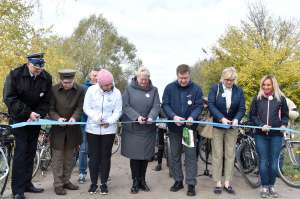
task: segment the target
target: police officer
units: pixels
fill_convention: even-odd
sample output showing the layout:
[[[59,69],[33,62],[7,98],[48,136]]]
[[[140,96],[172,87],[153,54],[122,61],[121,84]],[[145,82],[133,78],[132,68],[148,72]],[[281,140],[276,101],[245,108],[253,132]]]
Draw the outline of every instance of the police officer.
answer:
[[[50,92],[52,84],[52,76],[44,70],[44,66],[45,62],[43,57],[45,53],[36,53],[38,54],[33,54],[27,57],[28,62],[18,67],[10,72],[5,81],[3,95],[4,101],[8,109],[9,114],[11,118],[11,123],[26,122],[35,121],[46,116],[49,110],[49,106]],[[39,193],[45,191],[41,188],[36,188],[31,182],[33,167],[33,163],[36,151],[37,141],[40,129],[40,126],[24,126],[26,127],[17,128],[12,131],[15,137],[15,147],[12,171],[12,191],[15,199],[25,199],[24,192],[28,192]]]

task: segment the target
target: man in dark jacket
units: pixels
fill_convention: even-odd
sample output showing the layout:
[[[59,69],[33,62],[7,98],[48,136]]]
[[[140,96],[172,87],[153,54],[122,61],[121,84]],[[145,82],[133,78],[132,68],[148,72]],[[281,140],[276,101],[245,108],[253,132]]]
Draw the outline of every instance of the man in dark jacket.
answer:
[[[10,72],[6,79],[4,87],[3,96],[4,101],[8,108],[8,111],[11,118],[11,123],[26,122],[35,121],[46,116],[49,110],[49,104],[50,92],[52,84],[52,77],[44,69],[44,64],[43,53],[39,53],[28,56],[28,62]],[[13,161],[12,176],[12,191],[15,198],[25,199],[24,192],[32,192],[36,193],[43,192],[43,189],[37,188],[32,184],[31,180],[33,168],[33,161],[35,156],[38,136],[40,130],[40,126],[28,126],[20,128],[14,129],[13,132],[16,142]]]
[[[181,154],[183,147],[182,142],[183,128],[185,125],[194,130],[194,138],[196,138],[195,132],[197,125],[193,125],[192,123],[187,123],[185,124],[179,121],[186,120],[193,121],[201,114],[203,108],[202,97],[202,89],[190,80],[190,66],[183,64],[177,67],[177,80],[167,85],[164,91],[162,107],[167,117],[172,120],[178,121],[177,123],[168,123],[168,127],[170,131],[171,161],[172,174],[175,180],[175,184],[171,187],[170,191],[175,192],[183,188],[183,175],[181,161]],[[186,184],[188,184],[187,196],[196,196],[195,190],[197,170],[196,151],[195,147],[190,148],[188,147],[184,147],[185,155],[186,177]]]

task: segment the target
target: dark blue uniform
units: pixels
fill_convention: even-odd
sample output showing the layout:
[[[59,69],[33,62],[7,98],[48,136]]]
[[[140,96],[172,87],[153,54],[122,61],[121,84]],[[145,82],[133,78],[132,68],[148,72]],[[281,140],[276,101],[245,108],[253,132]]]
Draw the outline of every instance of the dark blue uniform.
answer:
[[[24,64],[10,72],[6,79],[4,87],[3,96],[4,101],[8,108],[8,111],[11,118],[11,123],[23,122],[28,120],[31,112],[36,112],[43,118],[49,111],[49,106],[50,92],[52,84],[52,78],[48,72],[42,71],[37,77],[30,74],[27,64]],[[12,191],[14,195],[19,194],[23,194],[27,187],[33,187],[31,181],[33,166],[33,161],[36,153],[37,139],[39,134],[40,126],[28,126],[20,128],[14,129],[13,132],[16,140],[16,144],[13,161],[12,176]]]

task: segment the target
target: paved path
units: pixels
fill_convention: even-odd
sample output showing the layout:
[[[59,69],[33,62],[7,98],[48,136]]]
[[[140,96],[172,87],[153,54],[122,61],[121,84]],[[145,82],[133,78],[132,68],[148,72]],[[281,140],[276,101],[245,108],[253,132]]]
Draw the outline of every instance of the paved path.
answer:
[[[211,178],[204,176],[198,177],[198,184],[196,188],[197,193],[197,197],[186,197],[186,185],[185,189],[175,193],[169,191],[170,186],[173,184],[173,180],[169,176],[165,165],[163,165],[163,170],[158,172],[152,170],[157,164],[153,162],[149,164],[147,175],[147,182],[152,192],[140,192],[135,195],[130,194],[131,182],[129,164],[129,160],[117,154],[112,157],[111,181],[108,185],[109,191],[109,195],[105,196],[101,196],[100,194],[90,195],[87,191],[89,187],[89,178],[86,183],[80,186],[80,190],[76,191],[68,191],[66,196],[57,196],[53,191],[52,184],[53,180],[51,171],[49,171],[45,177],[39,175],[34,179],[35,185],[45,187],[45,192],[41,194],[37,194],[25,193],[26,197],[30,199],[53,199],[60,198],[58,199],[67,198],[74,199],[93,198],[122,199],[126,198],[131,199],[131,198],[138,199],[142,198],[145,199],[181,199],[190,198],[213,199],[234,199],[232,198],[241,199],[254,199],[259,198],[259,189],[252,189],[247,185],[236,170],[233,180],[233,185],[237,193],[235,196],[224,193],[217,197],[212,191],[214,184]],[[296,199],[300,198],[300,189],[296,189],[288,187],[281,180],[277,180],[277,189],[280,194],[281,198],[288,199]],[[76,168],[73,173],[72,177],[72,181],[77,183],[78,175],[78,169]],[[5,193],[5,198],[11,198],[9,186]],[[204,166],[203,162],[199,161],[199,173],[203,173],[202,167]]]

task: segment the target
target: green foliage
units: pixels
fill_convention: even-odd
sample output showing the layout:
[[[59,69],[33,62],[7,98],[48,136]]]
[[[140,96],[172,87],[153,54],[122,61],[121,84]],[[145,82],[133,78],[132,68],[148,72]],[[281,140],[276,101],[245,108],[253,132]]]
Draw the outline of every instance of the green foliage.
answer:
[[[219,38],[217,46],[212,48],[213,57],[208,61],[201,61],[195,65],[194,70],[200,78],[198,81],[206,90],[212,82],[217,82],[220,77],[222,70],[226,67],[235,66],[238,72],[238,83],[244,90],[248,107],[252,97],[256,95],[259,89],[260,80],[264,75],[271,74],[275,75],[284,93],[297,104],[300,105],[300,86],[299,88],[300,77],[299,54],[300,54],[299,45],[299,31],[296,23],[269,16],[263,6],[259,5],[253,5],[249,7],[249,15],[248,20],[242,22],[239,27],[230,26],[223,37]]]
[[[14,67],[18,64],[24,62],[24,56],[28,53],[30,44],[30,39],[29,39],[33,32],[33,30],[29,24],[28,19],[31,15],[31,7],[23,4],[21,0],[1,0],[0,3],[0,69],[0,90],[2,91],[4,84],[5,78],[8,73],[12,67]],[[5,110],[6,108],[2,102],[2,94],[0,97],[1,102],[0,105],[0,110]]]
[[[117,85],[122,91],[127,83],[127,78],[137,66],[141,65],[141,61],[136,56],[136,50],[134,45],[129,42],[126,38],[118,35],[116,28],[101,15],[97,16],[93,15],[88,18],[81,21],[71,37],[63,38],[51,34],[51,29],[35,29],[29,21],[33,10],[33,6],[21,0],[0,0],[0,89],[2,92],[5,78],[11,69],[27,61],[26,56],[31,53],[38,52],[45,52],[46,70],[52,75],[54,84],[58,82],[58,70],[65,68],[73,68],[79,70],[76,76],[79,83],[85,79],[92,68],[101,66],[107,68],[112,71]],[[0,110],[5,111],[6,109],[1,94],[0,99]],[[121,63],[130,66],[125,68],[121,67]],[[39,1],[34,1],[35,5],[39,6]]]
[[[119,65],[126,63],[135,66],[140,65],[139,61],[136,57],[136,50],[133,44],[129,43],[127,39],[123,37],[118,35],[117,31],[114,26],[110,23],[101,15],[97,16],[92,14],[89,18],[81,20],[78,26],[75,30],[71,37],[66,41],[67,51],[69,55],[74,59],[76,68],[82,73],[82,78],[85,79],[92,68],[100,67],[101,68],[107,68],[113,72],[116,84],[116,85],[122,89],[126,85],[127,79],[123,74],[123,70]]]

